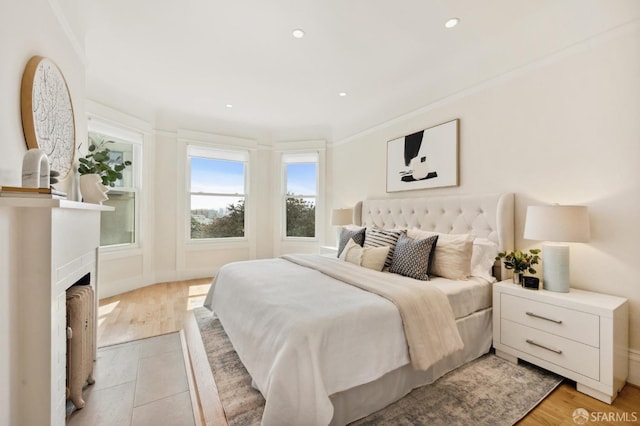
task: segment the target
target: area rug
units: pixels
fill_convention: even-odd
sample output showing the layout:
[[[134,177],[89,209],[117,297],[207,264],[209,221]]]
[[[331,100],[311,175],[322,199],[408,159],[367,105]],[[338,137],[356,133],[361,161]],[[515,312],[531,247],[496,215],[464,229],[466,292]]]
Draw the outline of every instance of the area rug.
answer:
[[[352,424],[360,426],[366,425],[513,425],[524,416],[561,383],[562,377],[528,364],[513,364],[489,353],[445,375],[432,384],[414,390],[399,401]],[[248,426],[259,425],[265,401],[260,392],[251,387],[251,378],[236,354],[218,319],[206,308],[196,308],[194,312],[225,413],[230,426]]]

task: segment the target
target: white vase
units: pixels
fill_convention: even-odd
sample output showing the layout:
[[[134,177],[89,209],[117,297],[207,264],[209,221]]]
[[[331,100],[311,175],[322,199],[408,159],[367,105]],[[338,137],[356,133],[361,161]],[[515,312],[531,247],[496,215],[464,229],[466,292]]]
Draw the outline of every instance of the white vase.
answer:
[[[79,181],[80,192],[82,197],[83,202],[98,204],[102,204],[102,202],[108,199],[107,193],[109,189],[108,187],[102,184],[101,177],[97,174],[86,174],[80,176]]]

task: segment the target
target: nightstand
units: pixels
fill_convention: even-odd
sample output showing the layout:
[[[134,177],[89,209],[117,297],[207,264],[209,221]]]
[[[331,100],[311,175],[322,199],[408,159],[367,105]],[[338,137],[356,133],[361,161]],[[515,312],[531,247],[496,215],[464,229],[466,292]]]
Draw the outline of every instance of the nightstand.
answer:
[[[573,380],[577,382],[577,390],[607,403],[611,404],[624,385],[628,374],[628,304],[627,299],[572,288],[568,294],[541,290],[528,290],[507,280],[494,284],[493,291],[493,344],[498,356],[516,363],[519,358]]]
[[[319,254],[326,255],[332,255],[333,257],[337,257],[338,247],[330,246],[320,246]]]

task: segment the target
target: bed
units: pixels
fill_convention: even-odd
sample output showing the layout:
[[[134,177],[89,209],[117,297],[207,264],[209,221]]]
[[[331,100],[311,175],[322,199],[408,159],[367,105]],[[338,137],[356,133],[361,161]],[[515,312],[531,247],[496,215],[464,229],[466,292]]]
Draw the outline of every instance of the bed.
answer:
[[[262,425],[343,425],[372,413],[401,398],[414,388],[431,383],[446,373],[486,353],[491,345],[491,276],[470,276],[464,280],[436,277],[424,282],[387,272],[380,272],[358,266],[340,259],[317,255],[289,255],[278,258],[237,262],[226,265],[218,272],[204,304],[218,316],[238,355],[253,379],[253,385],[266,397]],[[508,193],[424,198],[369,200],[358,203],[354,209],[354,223],[367,229],[427,231],[453,236],[468,235],[475,242],[489,242],[497,250],[512,250],[514,243],[514,195]],[[401,302],[386,294],[388,288],[397,288]],[[499,264],[493,266],[494,275],[499,276],[506,273]],[[430,305],[417,314],[415,305]]]

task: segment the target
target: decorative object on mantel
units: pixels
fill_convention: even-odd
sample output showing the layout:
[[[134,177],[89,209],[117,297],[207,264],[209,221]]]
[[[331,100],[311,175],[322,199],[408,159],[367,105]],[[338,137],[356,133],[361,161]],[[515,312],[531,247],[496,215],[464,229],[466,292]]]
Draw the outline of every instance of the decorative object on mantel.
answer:
[[[587,206],[563,206],[555,204],[550,206],[529,206],[527,210],[524,233],[524,239],[543,241],[557,242],[559,244],[544,244],[542,252],[543,260],[543,288],[547,290],[564,293],[569,292],[570,284],[570,255],[568,242],[587,242],[590,236]]]
[[[50,184],[50,166],[47,156],[44,151],[36,148],[32,148],[27,151],[23,157],[22,174],[22,186],[28,188],[49,188]]]
[[[102,141],[97,143],[91,140],[88,149],[89,153],[83,158],[78,159],[80,163],[78,169],[80,175],[93,174],[99,175],[103,185],[111,187],[115,186],[116,181],[123,178],[122,171],[128,166],[132,164],[129,160],[123,160],[122,156],[112,155],[114,152],[107,148],[105,144],[115,143],[111,141]]]
[[[387,145],[387,192],[454,186],[458,186],[458,149],[459,141],[458,136],[459,118],[445,123],[389,141]]]
[[[123,160],[122,156],[114,156],[112,151],[104,145],[113,142],[107,141],[103,141],[96,143],[91,140],[86,157],[78,159],[80,163],[78,169],[80,176],[80,191],[84,201],[99,204],[108,199],[107,193],[110,187],[114,187],[116,181],[123,178],[122,172],[126,167],[132,165],[131,161]]]
[[[60,174],[58,171],[51,169],[50,172],[50,185],[52,185],[59,182],[59,178]]]
[[[48,156],[51,168],[59,172],[61,179],[65,179],[73,165],[75,146],[75,128],[73,108],[70,93],[63,75],[55,63],[49,59],[39,56],[34,56],[28,62],[24,70],[21,87],[21,108],[23,129],[26,141],[27,147],[41,149]]]
[[[79,177],[79,187],[83,202],[95,204],[102,204],[102,202],[108,200],[107,193],[110,187],[103,185],[100,175],[96,174],[86,174]]]
[[[498,253],[495,259],[497,261],[502,261],[506,269],[513,269],[513,283],[518,284],[522,283],[521,279],[524,272],[528,272],[534,274],[537,272],[532,266],[539,263],[540,256],[539,258],[540,249],[531,249],[527,252],[529,253],[520,251],[502,252]]]
[[[27,198],[38,198],[61,199],[67,199],[67,194],[52,188],[31,188],[7,186],[0,186],[0,197]]]

